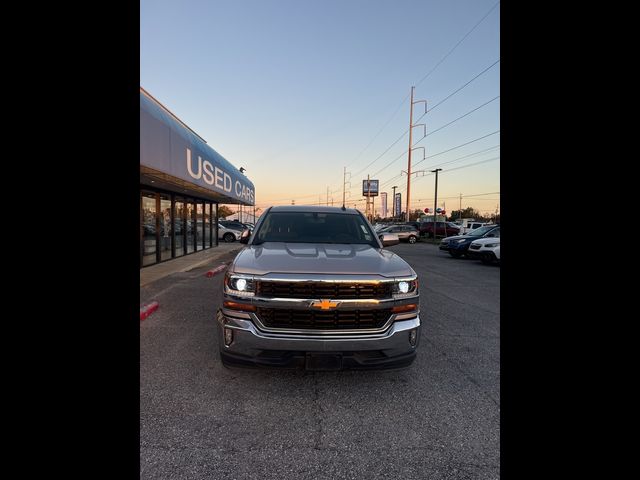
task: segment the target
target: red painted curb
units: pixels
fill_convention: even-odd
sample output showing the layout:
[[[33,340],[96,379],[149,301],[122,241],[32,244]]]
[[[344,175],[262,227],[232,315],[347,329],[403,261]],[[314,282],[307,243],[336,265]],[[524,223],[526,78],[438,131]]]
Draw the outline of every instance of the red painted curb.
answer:
[[[145,319],[150,315],[157,309],[159,305],[157,301],[153,301],[153,302],[144,305],[140,309],[140,319],[141,321]]]
[[[223,271],[227,268],[227,265],[223,264],[219,266],[206,272],[206,276],[209,278],[213,277],[214,275]]]

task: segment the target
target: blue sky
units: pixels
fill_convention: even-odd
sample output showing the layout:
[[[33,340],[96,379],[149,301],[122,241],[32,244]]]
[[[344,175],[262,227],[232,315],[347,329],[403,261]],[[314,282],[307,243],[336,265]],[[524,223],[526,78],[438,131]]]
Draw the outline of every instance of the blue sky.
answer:
[[[499,59],[499,4],[427,78],[420,82],[497,2],[493,0],[345,0],[157,1],[140,0],[140,84],[206,140],[208,144],[236,166],[247,168],[246,174],[255,184],[257,206],[325,201],[328,186],[336,205],[342,200],[342,167],[353,174],[348,205],[362,207],[361,180],[383,169],[376,177],[384,188],[397,184],[405,202],[406,176],[400,174],[407,166],[408,134],[368,168],[363,171],[409,128],[409,89],[415,84],[415,100],[425,99],[431,108]],[[424,116],[419,123],[426,123],[428,137],[421,140],[422,128],[414,128],[414,146],[425,146],[427,157],[499,130],[500,86],[499,63]],[[438,186],[439,206],[445,201],[448,211],[458,207],[457,196],[499,192],[499,133],[419,163],[413,170],[432,169],[442,163]],[[412,180],[412,208],[433,207],[434,192],[433,175]],[[483,211],[494,211],[500,196],[494,194],[463,198],[463,207],[472,206]],[[434,130],[493,99],[491,103],[431,135]],[[424,111],[423,103],[415,106],[414,124]],[[412,164],[423,159],[423,150],[414,150]],[[481,161],[479,165],[453,169]]]

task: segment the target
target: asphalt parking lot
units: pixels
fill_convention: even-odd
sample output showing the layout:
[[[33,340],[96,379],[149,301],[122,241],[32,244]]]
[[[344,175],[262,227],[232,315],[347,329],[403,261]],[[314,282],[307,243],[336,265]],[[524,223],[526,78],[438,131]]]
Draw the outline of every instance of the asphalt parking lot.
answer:
[[[226,370],[219,361],[214,315],[221,302],[222,275],[206,278],[206,267],[173,274],[140,289],[141,302],[157,298],[161,307],[140,325],[140,478],[320,479],[497,479],[500,475],[500,267],[472,260],[452,258],[434,245],[420,242],[414,245],[402,244],[390,248],[412,265],[420,278],[422,335],[417,359],[410,368],[396,371],[328,372]],[[231,260],[235,254],[229,254],[220,261]]]

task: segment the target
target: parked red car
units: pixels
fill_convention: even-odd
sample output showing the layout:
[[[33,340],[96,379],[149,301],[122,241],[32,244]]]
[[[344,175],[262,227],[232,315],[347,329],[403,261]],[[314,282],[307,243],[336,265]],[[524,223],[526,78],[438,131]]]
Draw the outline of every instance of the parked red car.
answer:
[[[459,235],[459,226],[456,225],[450,222],[436,222],[436,236],[446,237]],[[420,232],[421,236],[426,236],[429,238],[433,238],[434,222],[420,222]]]

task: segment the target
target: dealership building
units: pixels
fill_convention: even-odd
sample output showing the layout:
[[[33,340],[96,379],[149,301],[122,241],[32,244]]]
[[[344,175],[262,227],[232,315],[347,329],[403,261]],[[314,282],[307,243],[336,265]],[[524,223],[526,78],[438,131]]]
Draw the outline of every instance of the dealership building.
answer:
[[[255,191],[253,183],[239,170],[207,144],[203,139],[147,92],[140,87],[140,268],[213,247],[218,245],[218,204],[255,205]]]

